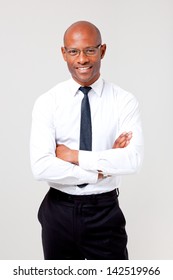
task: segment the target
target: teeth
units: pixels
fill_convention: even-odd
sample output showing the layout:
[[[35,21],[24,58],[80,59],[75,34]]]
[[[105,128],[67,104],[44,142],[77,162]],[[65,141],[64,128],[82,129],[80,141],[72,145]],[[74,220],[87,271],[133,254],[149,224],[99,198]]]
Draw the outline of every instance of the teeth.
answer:
[[[90,68],[91,67],[81,67],[77,69],[81,70],[86,70]]]

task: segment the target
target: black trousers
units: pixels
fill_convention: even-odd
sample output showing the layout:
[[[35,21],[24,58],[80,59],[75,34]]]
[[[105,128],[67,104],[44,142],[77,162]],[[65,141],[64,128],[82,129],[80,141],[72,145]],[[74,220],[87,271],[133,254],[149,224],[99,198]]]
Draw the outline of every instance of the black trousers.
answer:
[[[69,259],[74,260],[82,260],[86,259],[91,260],[98,260],[102,259],[109,260],[124,260],[128,259],[127,246],[127,235],[125,229],[125,218],[119,206],[117,191],[94,195],[84,195],[80,196],[76,195],[69,195],[52,188],[50,188],[43,201],[39,209],[38,218],[42,226],[42,241],[44,254],[44,258],[48,260],[65,260]]]

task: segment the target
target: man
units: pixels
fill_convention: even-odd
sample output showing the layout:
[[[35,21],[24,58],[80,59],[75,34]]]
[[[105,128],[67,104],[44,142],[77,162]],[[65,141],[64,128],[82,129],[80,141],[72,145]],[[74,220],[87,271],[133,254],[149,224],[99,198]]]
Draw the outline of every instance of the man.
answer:
[[[96,26],[86,21],[80,21],[71,25],[64,34],[64,45],[61,50],[63,57],[67,64],[72,77],[70,80],[60,83],[48,92],[39,97],[34,106],[31,136],[31,166],[36,179],[48,182],[50,188],[39,209],[38,217],[42,227],[42,240],[45,259],[128,259],[127,246],[127,235],[125,229],[125,219],[118,202],[118,189],[120,185],[121,175],[135,173],[139,168],[142,161],[143,140],[139,114],[138,103],[134,96],[111,83],[104,81],[100,75],[100,65],[106,51],[106,45],[102,43],[100,32]]]

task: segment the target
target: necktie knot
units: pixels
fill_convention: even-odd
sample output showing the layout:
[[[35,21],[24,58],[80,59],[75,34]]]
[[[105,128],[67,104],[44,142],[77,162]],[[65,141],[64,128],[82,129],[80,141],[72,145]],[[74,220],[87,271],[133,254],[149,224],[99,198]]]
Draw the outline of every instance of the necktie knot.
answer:
[[[84,86],[86,87],[81,87],[78,89],[84,93],[84,95],[85,95],[89,94],[87,93],[93,88],[89,87]]]

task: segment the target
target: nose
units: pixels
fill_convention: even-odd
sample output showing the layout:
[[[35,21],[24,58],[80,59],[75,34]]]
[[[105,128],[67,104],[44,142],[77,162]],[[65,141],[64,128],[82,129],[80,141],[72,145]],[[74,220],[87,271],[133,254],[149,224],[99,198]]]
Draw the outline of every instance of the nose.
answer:
[[[87,55],[86,55],[82,50],[78,56],[78,63],[82,64],[86,64],[84,63],[89,62],[89,59]]]

